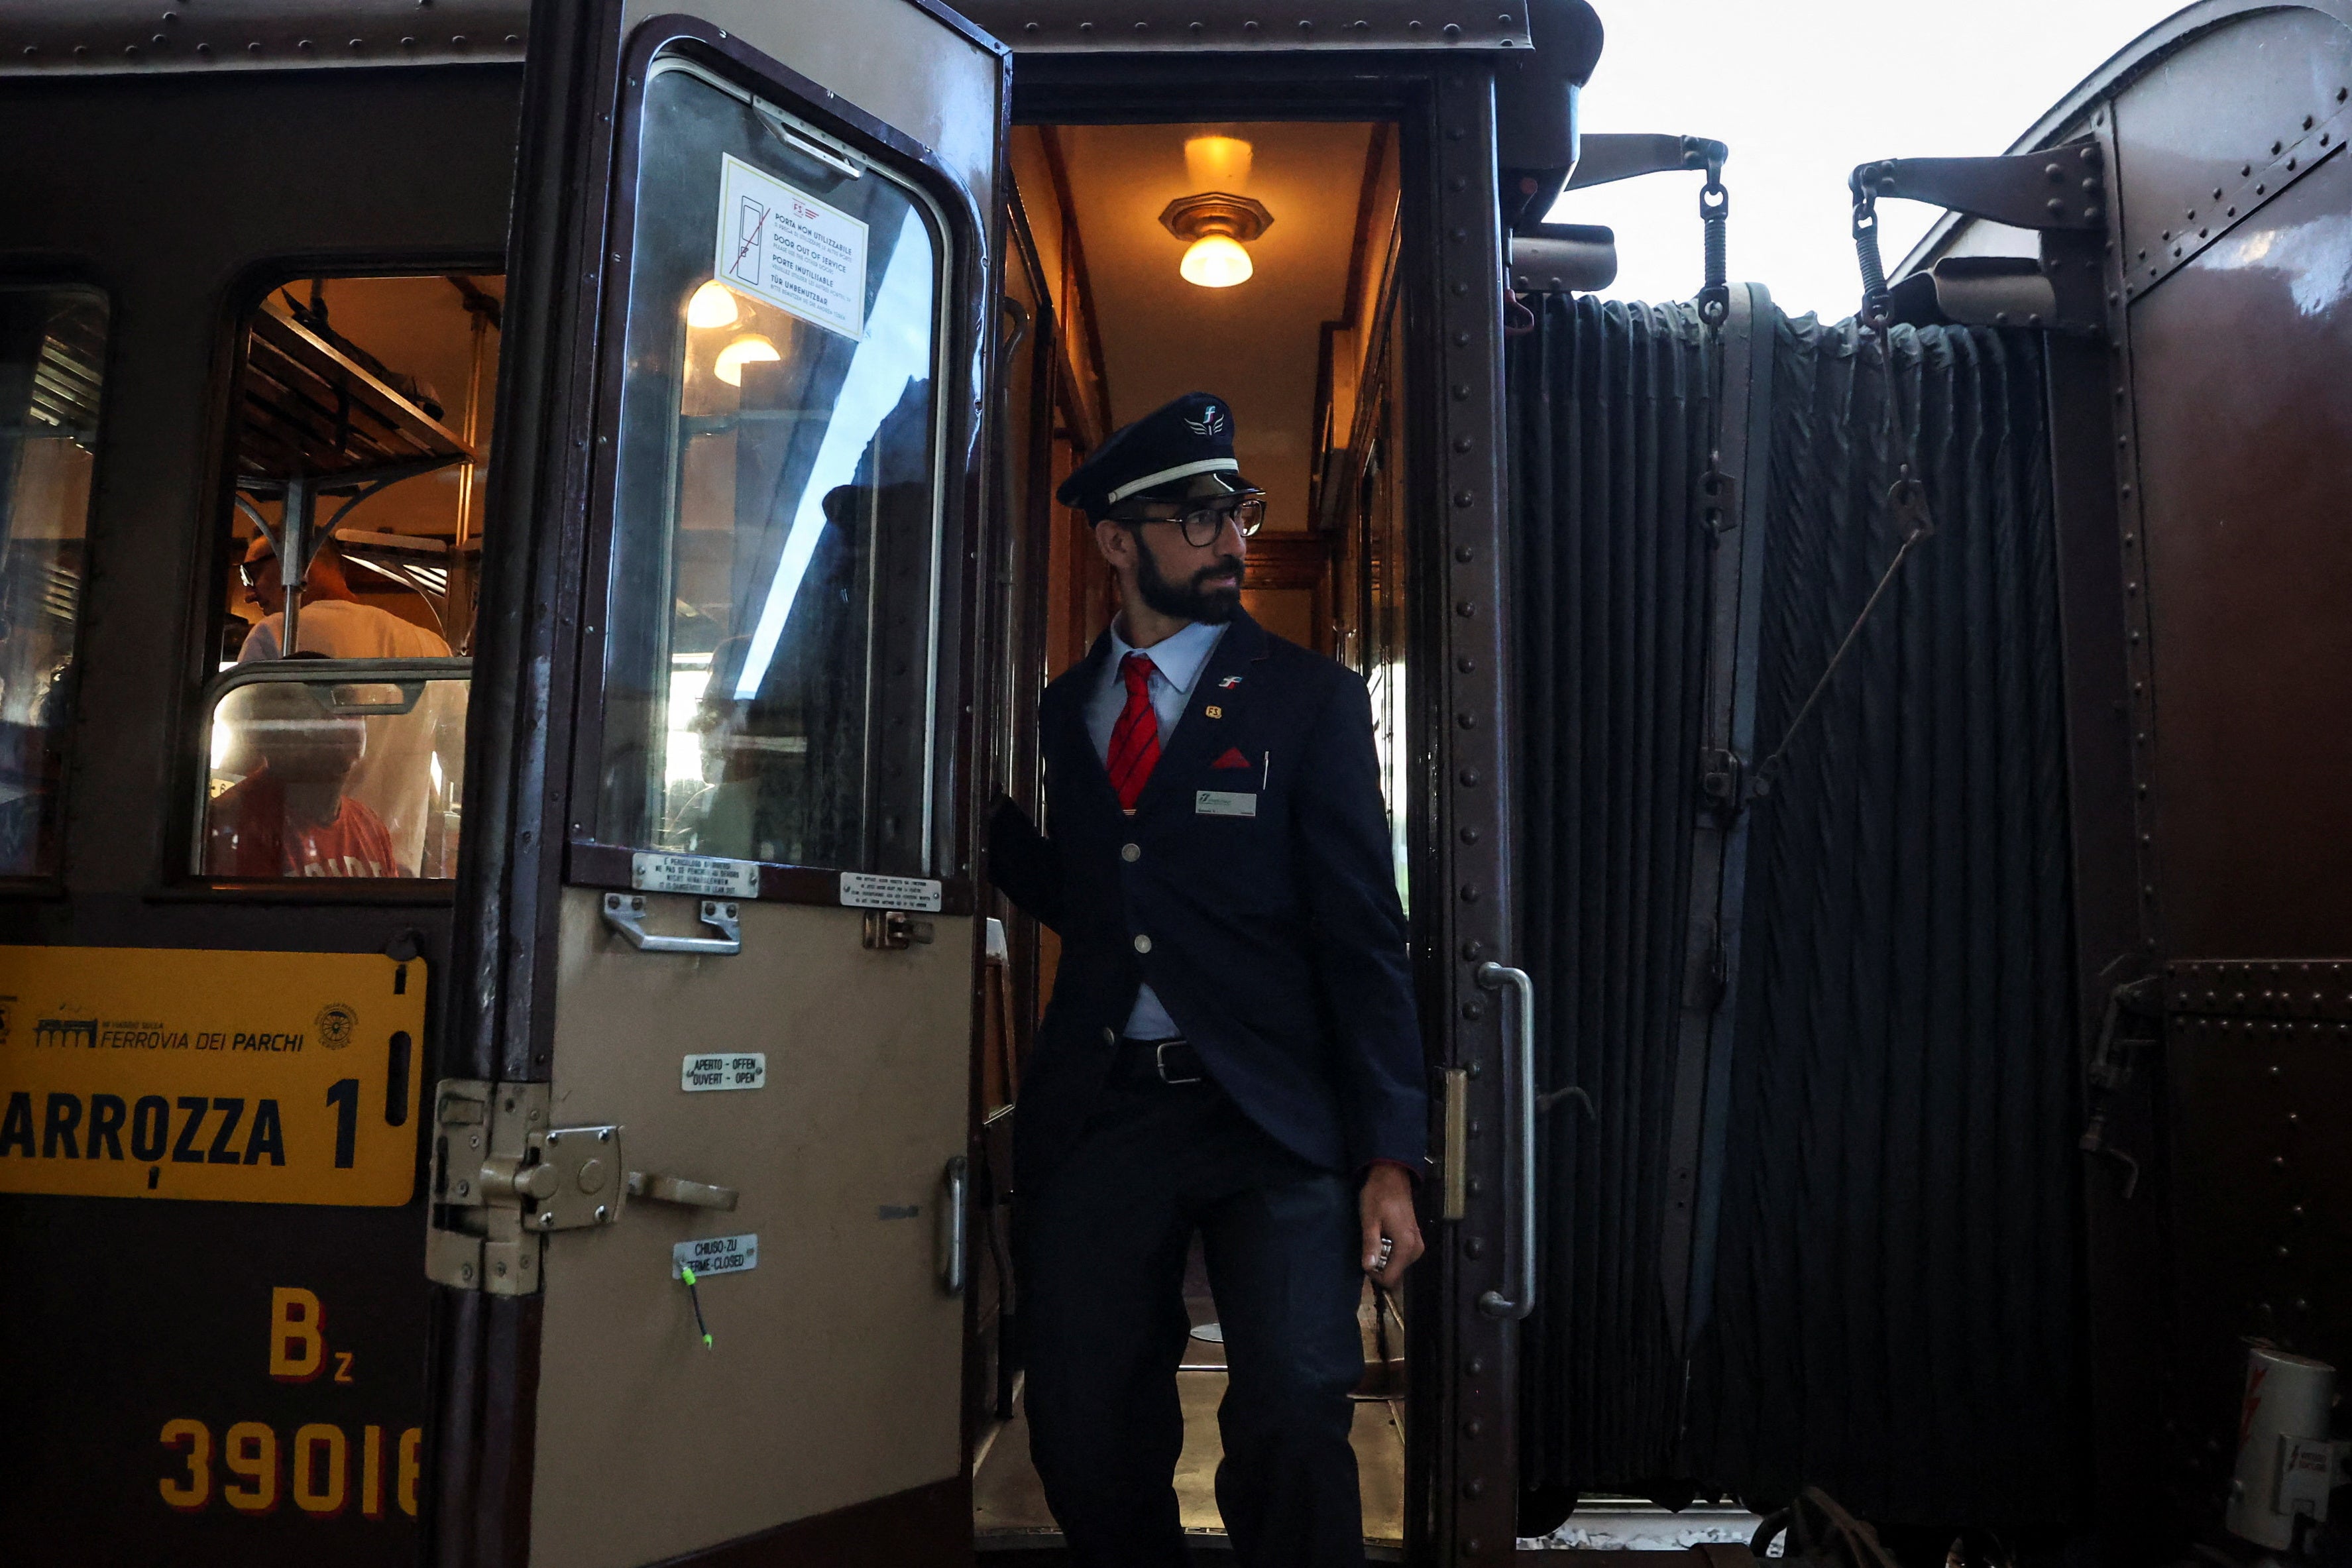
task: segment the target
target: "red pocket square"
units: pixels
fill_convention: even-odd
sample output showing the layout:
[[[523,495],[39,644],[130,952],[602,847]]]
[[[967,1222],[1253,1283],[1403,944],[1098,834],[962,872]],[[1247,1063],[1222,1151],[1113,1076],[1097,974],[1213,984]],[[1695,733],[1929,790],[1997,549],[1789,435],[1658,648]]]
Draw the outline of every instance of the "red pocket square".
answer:
[[[1211,763],[1212,769],[1247,769],[1254,765],[1237,748],[1230,748]]]

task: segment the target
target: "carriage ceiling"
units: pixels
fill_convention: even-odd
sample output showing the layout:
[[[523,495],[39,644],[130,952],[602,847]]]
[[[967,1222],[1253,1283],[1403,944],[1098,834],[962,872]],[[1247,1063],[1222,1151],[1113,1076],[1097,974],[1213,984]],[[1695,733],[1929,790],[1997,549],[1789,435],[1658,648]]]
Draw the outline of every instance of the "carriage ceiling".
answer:
[[[1211,289],[1182,282],[1176,268],[1186,246],[1160,225],[1160,215],[1172,199],[1193,193],[1183,157],[1186,136],[1211,128],[1162,125],[1065,126],[1057,128],[1105,348],[1105,368],[1114,423],[1125,423],[1190,390],[1212,391],[1231,399],[1238,425],[1237,454],[1247,475],[1270,489],[1269,527],[1305,528],[1321,325],[1342,315],[1370,131],[1369,124],[1291,122],[1215,127],[1251,142],[1255,152],[1245,194],[1265,205],[1275,221],[1250,247],[1255,274],[1237,287]]]

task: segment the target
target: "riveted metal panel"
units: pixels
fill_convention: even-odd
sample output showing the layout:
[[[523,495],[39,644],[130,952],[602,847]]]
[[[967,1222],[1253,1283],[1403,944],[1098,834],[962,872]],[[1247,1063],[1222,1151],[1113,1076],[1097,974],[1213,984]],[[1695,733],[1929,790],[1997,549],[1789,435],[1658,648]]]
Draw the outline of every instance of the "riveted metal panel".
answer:
[[[2221,238],[2338,148],[2352,120],[2352,29],[2319,12],[2297,9],[2252,16],[2208,34],[2167,58],[2118,95],[2113,110],[2128,154],[2117,173],[2126,295],[2142,295]]]
[[[2084,1065],[2098,1057],[2113,988],[2140,979],[2154,963],[2153,908],[2139,896],[2152,848],[2152,798],[2137,789],[2133,771],[2134,700],[2132,658],[2146,655],[2142,604],[2125,593],[2124,554],[2137,548],[2129,454],[2128,364],[2120,267],[2116,258],[2116,204],[2110,203],[2107,230],[2086,246],[2108,310],[2099,338],[2052,335],[2046,342],[2051,465],[2063,659],[2077,1050]],[[2089,1387],[2094,1509],[2116,1562],[2156,1561],[2178,1538],[2177,1500],[2161,1484],[2167,1391],[2148,1368],[2163,1364],[2170,1342],[2168,1320],[2153,1283],[2164,1277],[2167,1245],[2152,1154],[2159,1140],[2159,1073],[2143,1071],[2086,1085],[2085,1125],[2099,1127],[2098,1146],[2081,1156],[2086,1381]],[[2093,135],[2112,171],[2116,157],[2111,114],[2104,100],[2066,129],[2066,139]]]
[[[2352,865],[2334,805],[2352,761],[2340,722],[2352,653],[2340,609],[2352,567],[2329,509],[2347,480],[2346,405],[2329,368],[2344,359],[2352,309],[2336,261],[2351,180],[2339,152],[2352,123],[2352,0],[2200,0],[2147,31],[2055,105],[2010,149],[2019,153],[2095,135],[2116,181],[2105,249],[2105,344],[2053,348],[2052,398],[2064,594],[2078,980],[2090,1112],[2084,1138],[2087,1301],[2100,1525],[2114,1561],[2157,1560],[2217,1515],[2233,1432],[2239,1334],[2342,1347],[2341,1292],[2317,1276],[2320,1253],[2264,1232],[2278,1211],[2263,1184],[2292,1155],[2246,1090],[2284,1070],[2306,1120],[2340,1121],[2347,1084],[2276,1059],[2247,1068],[2249,1045],[2310,1050],[2347,1005],[2330,954],[2352,952],[2334,889]],[[2166,1050],[2143,1067],[2131,1017],[2103,1025],[2110,992],[2162,974]],[[1985,226],[1946,216],[1905,267],[1973,249]]]
[[[1524,0],[1479,5],[1447,0],[1405,5],[1393,0],[1285,0],[1270,5],[1255,0],[963,0],[957,9],[1020,52],[1351,49],[1525,49],[1531,44]]]
[[[2158,241],[2145,258],[2121,251],[2137,270],[2115,285],[2140,293],[2221,232],[2211,215],[2226,224],[2245,216],[2285,186],[2262,171],[2271,160],[2291,179],[2308,170],[2322,131],[2332,148],[2344,138],[2341,123],[2324,124],[2347,100],[2334,95],[2352,82],[2326,80],[2325,63],[2340,58],[2324,28],[2328,19],[2352,28],[2352,0],[2198,0],[2147,30],[2059,100],[2006,150],[2016,155],[2079,140],[2096,116],[2109,117],[2116,101],[2152,77],[2191,81],[2185,99],[2160,83],[2146,101],[2152,111],[2169,105],[2186,112],[2188,125],[2224,119],[2233,138],[2228,147],[2179,158],[2167,174],[2145,168],[2137,177],[2146,212],[2157,221],[2134,225],[2133,234],[2153,233]],[[1948,211],[1935,223],[1890,276],[1907,277],[1946,255],[2030,254],[2014,248],[2018,232]],[[2214,35],[2231,32],[2252,19],[2283,46],[2266,64],[2237,70],[2233,81],[2196,80],[2229,51],[2199,57],[2198,67],[2184,77],[2175,70],[2193,48]],[[2324,40],[2311,65],[2315,92],[2294,113],[2246,96],[2263,92],[2265,71],[2273,86],[2294,81],[2296,43]],[[2121,192],[2109,205],[2111,239],[2121,247],[2120,216],[2132,192]],[[2206,199],[2203,237],[2186,216],[2200,188]],[[2162,216],[2177,207],[2189,239],[2165,236],[2164,229],[2181,227]],[[2184,245],[2181,257],[2170,255],[2175,242]]]
[[[2208,1015],[2263,1019],[2287,1018],[2352,1025],[2352,959],[2273,961],[2191,960],[2166,963],[2164,971],[2164,1008],[2169,1014]]]
[[[2159,910],[2168,952],[2222,957],[2311,957],[2352,950],[2341,887],[2352,878],[2352,841],[2342,830],[2343,788],[2352,771],[2352,736],[2340,721],[2352,707],[2352,623],[2342,611],[2352,586],[2352,537],[2342,528],[2342,499],[2352,480],[2352,404],[2344,396],[2341,368],[2352,352],[2352,282],[2343,275],[2340,230],[2352,208],[2352,165],[2335,155],[2131,309],[2130,344],[2145,561],[2126,580],[2147,624],[2142,722],[2135,733],[2137,771],[2162,810],[2161,863],[2142,885]],[[2126,159],[2132,156],[2129,121],[2121,121]]]
[[[2352,999],[2336,955],[2352,951],[2337,887],[2352,870],[2337,804],[2352,756],[2338,718],[2352,696],[2352,637],[2339,608],[2352,586],[2352,553],[2335,522],[2352,435],[2335,368],[2352,349],[2352,307],[2337,254],[2352,183],[2340,144],[2352,118],[2352,19],[2338,0],[2311,6],[2200,6],[2195,28],[2116,74],[2116,99],[2089,111],[2113,151],[2120,196],[2108,287],[2113,429],[2138,933],[2145,962],[2177,953],[2161,970],[2166,1016],[2160,1061],[2143,1073],[2112,1052],[2085,1147],[2123,1160],[2089,1166],[2094,1340],[2116,1321],[2103,1304],[2137,1298],[2158,1304],[2168,1322],[2101,1356],[2163,1367],[2161,1436],[2123,1436],[2132,1454],[2102,1452],[2101,1473],[2145,1470],[2184,1532],[2217,1516],[2235,1428],[2241,1337],[2255,1334],[2321,1357],[2346,1350],[2342,1225],[2324,1205],[2344,1179],[2335,1144],[2317,1135],[2352,1099],[2343,1048],[2352,1038]],[[2136,1412],[2103,1415],[2103,1451]],[[2132,967],[2107,963],[2103,983],[2130,981]]]
[[[2246,1336],[2260,1336],[2283,1349],[2341,1364],[2352,1350],[2352,1323],[2343,1308],[2352,1278],[2352,1145],[2342,1135],[2340,1108],[2352,1102],[2352,1021],[2181,1014],[2166,1019],[2164,1070],[2170,1087],[2171,1217],[2179,1259],[2169,1293],[2180,1336],[2169,1370],[2180,1436],[2167,1485],[2218,1517],[2234,1452]]]
[[[2128,718],[2131,836],[2136,939],[2142,954],[2153,955],[2161,948],[2160,910],[2156,900],[2158,807],[2149,769],[2154,717],[2153,676],[2147,595],[2139,590],[2146,573],[2144,500],[2139,482],[2137,407],[2132,396],[2134,348],[2126,289],[2129,252],[2123,247],[2124,201],[2110,202],[2103,280],[2108,307],[2105,331],[2113,419],[2107,429],[2117,539]],[[2103,102],[2091,110],[2091,128],[2111,171],[2123,160],[2112,102]],[[2078,687],[2084,682],[2083,666],[2101,656],[2085,646],[2070,647],[2067,657]],[[2078,765],[2086,760],[2082,748],[2096,746],[2095,736],[2082,724],[2079,701],[2073,740]],[[2118,981],[2130,977],[2112,970],[2114,959],[2103,958],[2096,972]],[[2085,432],[2069,433],[2077,445]]]
[[[521,58],[530,12],[527,0],[58,0],[10,6],[0,12],[0,77],[266,69],[516,61]]]
[[[1512,947],[1507,608],[1503,570],[1502,240],[1496,205],[1493,75],[1483,66],[1438,72],[1428,205],[1435,247],[1435,300],[1423,340],[1432,350],[1441,450],[1428,454],[1432,497],[1439,510],[1416,581],[1425,584],[1422,634],[1444,650],[1440,683],[1425,717],[1443,882],[1432,890],[1443,963],[1444,1065],[1465,1069],[1468,1098],[1465,1147],[1444,1153],[1466,1168],[1465,1217],[1437,1233],[1441,1398],[1425,1525],[1433,1561],[1507,1562],[1516,1542],[1518,1325],[1482,1314],[1480,1297],[1510,1289],[1518,1204],[1507,1131],[1518,1115],[1509,1070],[1516,1005],[1475,984],[1480,963],[1519,963]]]

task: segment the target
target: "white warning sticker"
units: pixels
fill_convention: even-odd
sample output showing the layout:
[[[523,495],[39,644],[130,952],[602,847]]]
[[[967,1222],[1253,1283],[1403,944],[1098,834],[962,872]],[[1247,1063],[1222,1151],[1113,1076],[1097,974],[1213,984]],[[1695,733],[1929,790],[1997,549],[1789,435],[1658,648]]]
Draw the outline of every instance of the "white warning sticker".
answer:
[[[754,861],[639,851],[633,855],[631,886],[636,890],[728,898],[756,899],[760,886],[760,866]]]
[[[764,1053],[713,1053],[688,1055],[683,1058],[681,1089],[688,1092],[763,1089],[767,1066]]]
[[[867,224],[780,181],[732,155],[724,155],[714,272],[730,287],[770,301],[793,314],[854,339],[863,338],[867,237]]]
[[[672,1279],[682,1279],[685,1268],[692,1267],[698,1279],[721,1275],[751,1271],[757,1265],[758,1237],[754,1234],[700,1238],[677,1243],[673,1249]]]
[[[839,900],[844,906],[933,912],[942,910],[942,883],[936,879],[886,876],[845,871],[840,874]]]

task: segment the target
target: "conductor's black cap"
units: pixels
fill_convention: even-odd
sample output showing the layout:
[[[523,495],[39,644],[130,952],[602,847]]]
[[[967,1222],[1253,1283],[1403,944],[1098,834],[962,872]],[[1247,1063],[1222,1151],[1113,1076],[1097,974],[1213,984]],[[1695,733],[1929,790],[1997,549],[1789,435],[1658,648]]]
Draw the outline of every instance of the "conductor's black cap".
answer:
[[[1059,488],[1056,494],[1062,504],[1084,510],[1092,521],[1100,521],[1121,503],[1132,500],[1181,500],[1253,491],[1257,489],[1241,477],[1234,451],[1234,417],[1229,404],[1214,395],[1198,392],[1185,395],[1112,433]]]

